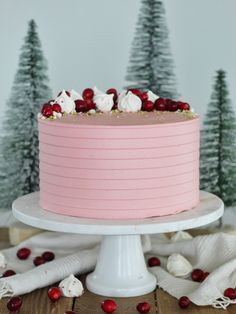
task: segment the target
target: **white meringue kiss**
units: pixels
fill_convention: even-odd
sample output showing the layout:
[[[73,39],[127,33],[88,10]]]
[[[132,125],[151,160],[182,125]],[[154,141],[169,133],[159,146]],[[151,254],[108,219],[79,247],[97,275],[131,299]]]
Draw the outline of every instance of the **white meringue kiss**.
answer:
[[[193,267],[190,263],[185,257],[180,254],[174,253],[168,257],[167,264],[167,270],[173,275],[177,277],[186,277],[192,272],[193,268]]]
[[[183,241],[192,239],[193,238],[188,232],[184,231],[178,231],[178,232],[174,234],[171,238],[172,241],[175,242]]]
[[[78,99],[83,100],[83,98],[79,93],[72,89],[70,92],[70,96],[73,101],[78,100]]]
[[[66,94],[65,90],[63,90],[60,96],[58,96],[55,100],[55,102],[59,104],[61,106],[62,110],[62,112],[69,113],[71,113],[75,111],[75,103],[73,99]]]
[[[93,90],[94,92],[95,97],[96,96],[98,95],[102,95],[105,93],[100,90],[95,86]]]
[[[123,91],[118,100],[118,107],[119,111],[130,112],[137,112],[141,110],[142,103],[140,98],[132,93],[130,90],[125,96]]]
[[[113,94],[97,93],[96,95],[95,93],[93,100],[96,105],[97,109],[102,112],[109,112],[111,111],[114,104],[113,98],[114,96]]]
[[[0,252],[0,268],[6,268],[7,264],[7,261],[3,253]]]
[[[155,102],[159,97],[159,96],[155,94],[151,91],[148,91],[147,93],[148,97],[148,101],[149,100],[153,102]]]
[[[81,281],[76,278],[75,278],[73,274],[71,274],[71,275],[60,282],[59,287],[61,289],[63,296],[68,297],[78,297],[82,295],[84,291],[83,285],[82,285]]]

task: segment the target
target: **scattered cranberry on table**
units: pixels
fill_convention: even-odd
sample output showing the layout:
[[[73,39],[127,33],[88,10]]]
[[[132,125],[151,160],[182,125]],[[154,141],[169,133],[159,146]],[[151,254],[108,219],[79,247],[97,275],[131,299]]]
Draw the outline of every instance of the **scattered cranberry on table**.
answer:
[[[61,300],[62,295],[61,290],[57,287],[51,287],[48,291],[48,296],[52,302],[55,302],[59,300],[60,298]]]
[[[205,279],[204,276],[204,271],[200,269],[194,269],[191,274],[191,276],[192,280],[197,282],[201,282]]]
[[[83,98],[86,99],[92,99],[94,95],[94,93],[93,89],[89,88],[88,88],[84,89],[84,90],[82,94]]]
[[[33,261],[33,262],[35,266],[39,266],[45,263],[46,262],[44,258],[41,256],[36,256]]]
[[[17,253],[17,257],[22,260],[23,260],[27,259],[30,255],[31,254],[31,250],[27,248],[22,248],[18,250]]]
[[[136,308],[139,313],[149,313],[149,312],[151,308],[150,304],[146,302],[142,302],[138,304]]]
[[[160,266],[161,264],[160,259],[157,257],[152,257],[148,259],[148,266],[151,267]]]
[[[101,307],[104,312],[107,313],[113,313],[117,308],[116,302],[114,300],[108,299],[106,300],[105,300],[101,303]]]
[[[9,277],[14,275],[17,273],[13,270],[6,270],[2,275],[2,277]]]
[[[233,288],[227,288],[224,292],[224,296],[229,298],[230,299],[236,299],[236,290]]]
[[[204,272],[203,276],[202,277],[202,281],[203,281],[208,277],[210,273],[208,272]]]
[[[45,251],[42,255],[43,259],[47,262],[54,260],[55,256],[55,254],[53,252],[49,251]]]
[[[7,302],[7,306],[8,310],[14,312],[20,309],[22,305],[22,299],[19,297],[13,297]]]
[[[185,308],[187,308],[190,304],[191,302],[187,296],[183,296],[179,299],[178,303],[180,307],[184,309]]]

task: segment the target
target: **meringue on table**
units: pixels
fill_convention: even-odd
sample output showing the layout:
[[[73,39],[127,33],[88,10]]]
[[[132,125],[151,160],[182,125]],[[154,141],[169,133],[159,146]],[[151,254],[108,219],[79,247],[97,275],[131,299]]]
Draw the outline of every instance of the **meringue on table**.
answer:
[[[82,295],[84,291],[84,290],[83,286],[80,280],[76,278],[72,273],[71,275],[60,282],[59,287],[61,289],[63,296],[68,297],[78,297]]]

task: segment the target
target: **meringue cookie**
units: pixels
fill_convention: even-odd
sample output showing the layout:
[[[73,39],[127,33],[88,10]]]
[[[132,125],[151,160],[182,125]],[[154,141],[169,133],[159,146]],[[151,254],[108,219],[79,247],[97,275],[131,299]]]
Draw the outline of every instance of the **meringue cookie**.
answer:
[[[72,89],[70,92],[70,95],[72,96],[70,96],[73,101],[78,100],[78,99],[83,100],[83,98],[79,93]]]
[[[118,103],[118,108],[120,111],[129,112],[136,112],[141,110],[142,103],[141,99],[130,91],[124,96],[122,92],[122,94],[120,98],[119,96]]]
[[[60,282],[59,287],[61,289],[63,296],[68,297],[78,297],[82,295],[84,291],[83,285],[82,285],[81,281],[76,278],[75,278],[73,274],[71,274],[71,275]]]
[[[95,86],[93,90],[94,92],[95,97],[96,96],[98,95],[102,95],[105,93],[101,91]]]
[[[57,103],[61,106],[62,110],[62,112],[69,113],[73,112],[75,109],[75,103],[73,99],[66,94],[65,90],[63,90],[59,97],[56,98],[55,101]]]
[[[155,102],[159,97],[159,96],[155,94],[151,91],[149,91],[147,92],[148,96],[148,100],[153,101],[151,102]]]
[[[188,232],[184,231],[178,231],[178,232],[174,234],[171,238],[171,239],[173,242],[177,242],[187,240],[189,240],[193,238]]]
[[[115,96],[112,94],[107,94],[103,93],[101,94],[96,94],[93,99],[93,100],[96,105],[97,109],[103,112],[107,112],[111,111],[112,108],[114,104],[113,97]]]
[[[173,275],[177,277],[186,277],[192,272],[193,268],[193,267],[187,259],[180,254],[174,253],[168,257],[167,264],[167,270]]]
[[[0,268],[5,268],[7,265],[7,261],[3,253],[0,252]]]

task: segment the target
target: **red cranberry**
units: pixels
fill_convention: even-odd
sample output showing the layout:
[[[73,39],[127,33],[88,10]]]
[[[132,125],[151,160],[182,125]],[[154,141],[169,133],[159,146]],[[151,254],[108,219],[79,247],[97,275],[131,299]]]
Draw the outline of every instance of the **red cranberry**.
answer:
[[[168,100],[167,103],[166,108],[167,106],[167,110],[173,112],[178,110],[178,106],[177,102],[172,100]]]
[[[158,98],[155,102],[154,104],[156,109],[156,110],[161,111],[165,111],[166,109],[166,100],[163,98]]]
[[[48,118],[49,117],[53,114],[53,110],[51,105],[49,104],[44,104],[41,110],[42,115]]]
[[[93,101],[92,99],[87,99],[85,100],[86,104],[87,110],[96,109],[96,105]]]
[[[93,89],[89,88],[88,88],[84,89],[84,90],[82,94],[83,98],[86,99],[92,99],[94,95],[94,93]]]
[[[148,100],[148,96],[147,92],[143,92],[143,94],[142,92],[140,96],[139,96],[142,101],[143,102]]]
[[[8,310],[13,312],[17,311],[21,308],[22,304],[22,299],[19,297],[13,297],[7,302],[7,306]]]
[[[202,277],[202,281],[203,281],[208,277],[210,273],[208,272],[204,272]]]
[[[191,274],[191,276],[192,280],[197,282],[201,282],[203,281],[204,273],[201,269],[194,269]]]
[[[33,261],[33,262],[35,266],[39,266],[45,263],[46,262],[44,258],[41,256],[36,256]]]
[[[2,277],[9,277],[14,275],[17,273],[13,270],[6,270],[2,275]]]
[[[189,111],[190,109],[190,105],[187,103],[182,102],[178,101],[177,103],[178,105],[178,109],[181,110],[185,110]]]
[[[117,308],[116,302],[112,300],[108,299],[106,300],[105,300],[101,303],[101,307],[104,312],[107,313],[113,313]]]
[[[141,97],[142,93],[139,89],[136,89],[130,88],[128,91],[132,92],[133,94],[139,97]]]
[[[59,300],[62,296],[61,290],[57,287],[51,287],[48,291],[48,297],[49,297],[51,301],[55,302]]]
[[[161,264],[160,259],[157,257],[152,257],[148,259],[148,266],[151,267],[160,266]]]
[[[227,297],[231,299],[236,299],[236,290],[233,288],[227,288],[224,292],[224,296]]]
[[[106,93],[109,94],[114,94],[113,100],[115,101],[113,102],[116,102],[118,98],[118,94],[116,89],[115,88],[111,88],[107,90]]]
[[[151,101],[147,100],[145,101],[144,101],[142,106],[142,110],[147,111],[153,111],[154,107],[154,103]]]
[[[112,110],[117,110],[118,108],[118,104],[119,103],[115,102],[112,108]]]
[[[54,103],[52,106],[52,110],[56,112],[61,113],[62,109],[60,105],[58,103]]]
[[[66,90],[65,92],[68,97],[72,96],[71,95],[70,92]],[[58,97],[62,94],[62,90],[61,93],[60,91],[57,97]]]
[[[43,259],[47,262],[54,260],[55,256],[55,254],[53,252],[49,251],[45,251],[42,255]]]
[[[87,104],[85,100],[83,100],[77,99],[79,100],[75,100],[75,108],[77,112],[87,112],[88,110]]]
[[[145,302],[141,302],[143,303],[139,303],[136,308],[139,313],[149,313],[151,307],[149,303]]]
[[[179,299],[178,303],[180,307],[184,309],[185,308],[187,308],[190,304],[191,302],[187,296],[183,296]]]
[[[17,257],[22,260],[23,260],[27,259],[30,255],[31,254],[31,250],[27,248],[22,248],[18,250],[17,253]]]

